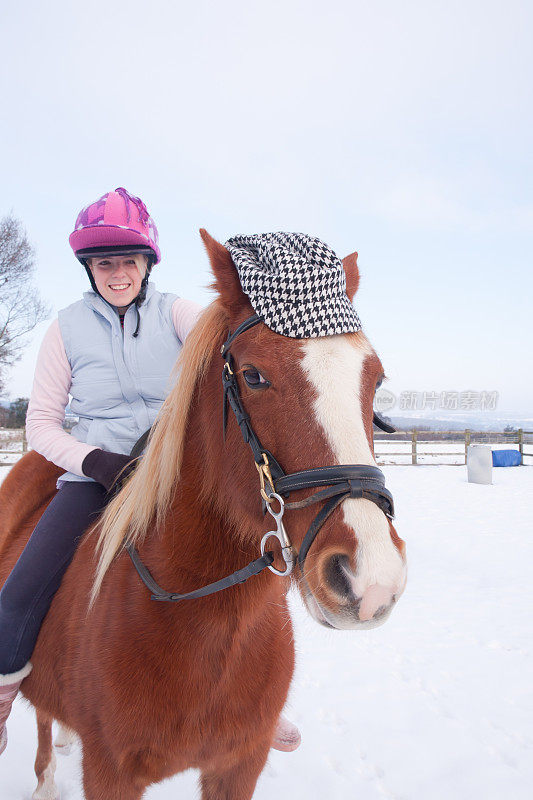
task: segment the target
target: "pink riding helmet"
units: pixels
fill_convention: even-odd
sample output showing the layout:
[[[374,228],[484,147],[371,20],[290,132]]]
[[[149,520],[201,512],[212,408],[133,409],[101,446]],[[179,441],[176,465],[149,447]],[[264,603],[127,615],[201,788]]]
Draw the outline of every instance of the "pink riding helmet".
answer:
[[[118,254],[130,252],[144,252],[151,255],[153,264],[159,263],[161,255],[158,243],[158,234],[156,226],[149,214],[145,205],[141,199],[130,194],[122,186],[113,191],[105,194],[95,202],[83,209],[78,215],[75,225],[75,229],[69,237],[69,242],[77,258],[84,263],[84,257],[93,256],[111,252]]]

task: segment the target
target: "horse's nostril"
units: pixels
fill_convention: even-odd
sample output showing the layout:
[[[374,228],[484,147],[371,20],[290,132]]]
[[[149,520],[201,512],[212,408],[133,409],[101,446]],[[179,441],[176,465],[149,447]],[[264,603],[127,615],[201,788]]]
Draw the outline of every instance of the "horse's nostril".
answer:
[[[389,610],[389,606],[380,606],[376,611],[373,616],[373,619],[378,620],[380,619],[387,614]]]
[[[349,577],[351,573],[349,558],[346,554],[337,554],[330,557],[326,563],[324,569],[324,576],[331,589],[337,594],[344,598],[350,597],[353,598],[353,590]]]

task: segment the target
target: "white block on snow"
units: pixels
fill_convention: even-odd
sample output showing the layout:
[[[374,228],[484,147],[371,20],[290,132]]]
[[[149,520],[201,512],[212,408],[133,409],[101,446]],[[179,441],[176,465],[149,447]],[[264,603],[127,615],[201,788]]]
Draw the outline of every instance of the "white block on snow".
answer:
[[[492,449],[485,445],[469,445],[467,451],[467,466],[468,482],[482,484],[492,484]]]

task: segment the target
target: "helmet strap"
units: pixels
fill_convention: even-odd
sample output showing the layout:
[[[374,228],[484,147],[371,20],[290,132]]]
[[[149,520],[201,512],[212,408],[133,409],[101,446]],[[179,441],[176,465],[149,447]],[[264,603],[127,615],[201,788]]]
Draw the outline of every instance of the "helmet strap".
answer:
[[[145,275],[141,283],[141,289],[135,300],[135,304],[137,316],[137,322],[135,330],[133,334],[135,338],[137,337],[140,329],[140,317],[139,308],[145,300],[147,291],[148,283],[153,265],[153,262],[150,258],[148,261]]]
[[[101,296],[99,291],[96,285],[93,274],[85,259],[84,258],[83,263],[91,284],[91,286],[94,292],[100,296]]]

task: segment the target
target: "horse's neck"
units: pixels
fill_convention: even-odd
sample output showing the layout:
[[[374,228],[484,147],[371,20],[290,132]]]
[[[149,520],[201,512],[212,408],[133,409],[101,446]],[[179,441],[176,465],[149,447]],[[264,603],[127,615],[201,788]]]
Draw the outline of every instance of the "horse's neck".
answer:
[[[149,536],[142,550],[163,588],[181,593],[191,591],[227,575],[244,566],[259,556],[259,542],[245,541],[235,525],[225,517],[212,497],[205,499],[206,475],[202,472],[205,467],[201,459],[196,458],[195,448],[188,446],[186,440],[180,478],[177,482],[175,494],[165,520],[154,534]],[[253,595],[262,587],[264,581],[254,579]]]

